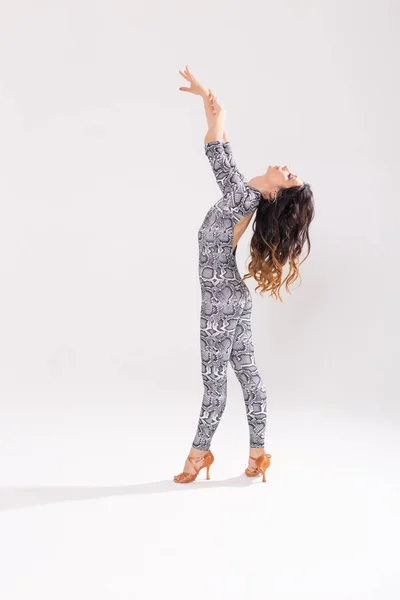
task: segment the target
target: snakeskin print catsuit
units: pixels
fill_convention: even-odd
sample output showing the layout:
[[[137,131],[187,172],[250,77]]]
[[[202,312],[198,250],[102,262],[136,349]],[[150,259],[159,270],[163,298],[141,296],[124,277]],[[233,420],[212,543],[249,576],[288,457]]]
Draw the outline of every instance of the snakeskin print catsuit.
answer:
[[[205,144],[205,152],[223,196],[209,209],[198,231],[199,255],[199,275],[201,291],[200,328],[200,345],[204,394],[196,433],[192,446],[200,450],[208,450],[225,408],[227,392],[227,364],[230,363],[242,387],[249,430],[250,447],[263,448],[265,443],[267,397],[265,387],[256,366],[251,329],[252,298],[248,288],[242,279],[236,264],[236,248],[232,252],[233,227],[240,219],[256,210],[262,197],[261,193],[249,185],[237,168],[229,142],[212,141]]]

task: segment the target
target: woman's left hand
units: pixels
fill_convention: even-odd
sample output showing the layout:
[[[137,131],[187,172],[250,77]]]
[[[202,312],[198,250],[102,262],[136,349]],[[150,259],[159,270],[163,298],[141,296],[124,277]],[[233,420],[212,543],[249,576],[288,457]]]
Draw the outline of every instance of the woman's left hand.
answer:
[[[195,78],[189,69],[186,64],[185,72],[179,71],[179,72],[186,80],[190,82],[190,87],[181,87],[178,89],[185,92],[189,92],[195,95],[200,95],[198,96],[209,98],[209,90],[200,84]]]

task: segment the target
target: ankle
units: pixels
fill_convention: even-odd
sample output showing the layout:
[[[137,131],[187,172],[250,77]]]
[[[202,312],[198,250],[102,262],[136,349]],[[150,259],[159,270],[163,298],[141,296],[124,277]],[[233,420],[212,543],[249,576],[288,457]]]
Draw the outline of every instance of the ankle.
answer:
[[[249,452],[249,456],[255,458],[264,454],[265,452],[265,448],[254,447],[250,447]]]
[[[202,457],[208,453],[210,451],[208,450],[200,450],[193,447],[191,447],[189,454],[190,456],[195,457]]]

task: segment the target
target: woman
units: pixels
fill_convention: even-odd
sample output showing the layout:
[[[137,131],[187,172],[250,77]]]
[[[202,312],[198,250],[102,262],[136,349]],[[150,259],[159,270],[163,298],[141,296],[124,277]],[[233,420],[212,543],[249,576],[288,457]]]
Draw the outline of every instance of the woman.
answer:
[[[178,71],[190,83],[190,87],[180,87],[180,91],[186,91],[203,97],[208,126],[208,131],[204,140],[205,152],[223,196],[209,209],[198,232],[199,252],[199,276],[201,289],[200,334],[204,394],[196,433],[182,473],[173,477],[175,482],[184,483],[194,481],[202,468],[207,467],[207,480],[214,457],[210,449],[211,440],[218,426],[226,404],[227,384],[227,366],[229,361],[242,387],[249,429],[250,446],[248,467],[244,470],[247,476],[262,474],[265,483],[265,472],[270,464],[271,455],[265,452],[265,440],[267,399],[266,390],[256,365],[251,330],[252,299],[248,288],[241,277],[236,264],[236,251],[238,242],[255,212],[249,271],[243,278],[255,277],[262,294],[268,291],[282,302],[278,289],[286,282],[286,290],[298,277],[299,256],[306,240],[308,244],[306,259],[310,251],[308,228],[314,216],[313,195],[310,186],[290,171],[287,166],[269,166],[266,172],[247,181],[237,168],[225,129],[226,112],[212,92],[201,85],[186,66],[185,72]],[[282,281],[283,266],[288,263],[290,268],[287,277]]]

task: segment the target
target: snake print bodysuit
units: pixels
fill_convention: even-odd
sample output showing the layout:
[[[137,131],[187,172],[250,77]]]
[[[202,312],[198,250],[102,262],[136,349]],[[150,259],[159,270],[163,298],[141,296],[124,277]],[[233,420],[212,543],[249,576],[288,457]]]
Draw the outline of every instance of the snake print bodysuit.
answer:
[[[205,144],[205,152],[223,196],[209,209],[198,231],[199,257],[199,275],[201,291],[200,338],[202,373],[204,392],[197,429],[192,446],[200,450],[208,450],[225,408],[227,393],[227,364],[230,363],[242,387],[249,430],[250,447],[263,448],[265,443],[267,397],[265,387],[256,366],[251,329],[252,298],[248,288],[242,279],[236,264],[236,249],[232,251],[234,225],[245,216],[256,210],[262,197],[260,192],[248,184],[237,168],[229,142],[212,141]]]

